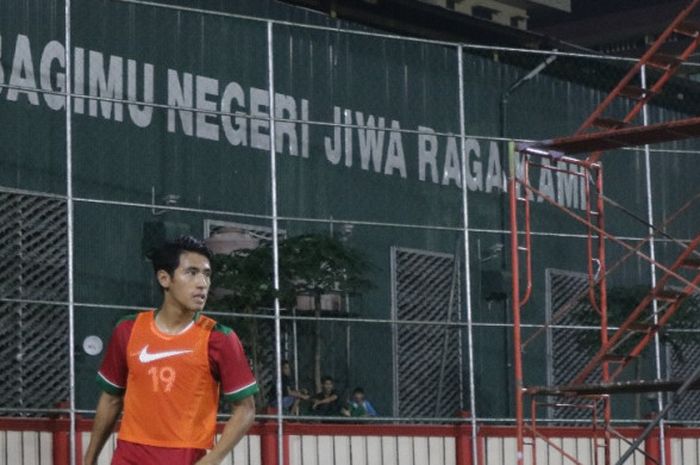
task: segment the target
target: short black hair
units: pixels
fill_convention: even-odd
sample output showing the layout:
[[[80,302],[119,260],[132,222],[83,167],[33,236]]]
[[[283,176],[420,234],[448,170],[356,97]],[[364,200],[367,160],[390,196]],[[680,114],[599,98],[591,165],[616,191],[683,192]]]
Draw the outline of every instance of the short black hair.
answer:
[[[356,387],[353,391],[353,395],[356,394],[365,394],[364,389],[361,387]]]
[[[183,252],[192,252],[200,254],[206,257],[211,261],[213,254],[203,241],[190,236],[181,236],[174,240],[166,242],[161,246],[154,250],[151,257],[154,271],[156,273],[160,270],[166,271],[169,275],[173,276],[174,270],[180,265],[180,257]]]
[[[323,382],[328,381],[334,382],[333,378],[330,376],[326,375],[321,378],[321,383],[325,383]]]

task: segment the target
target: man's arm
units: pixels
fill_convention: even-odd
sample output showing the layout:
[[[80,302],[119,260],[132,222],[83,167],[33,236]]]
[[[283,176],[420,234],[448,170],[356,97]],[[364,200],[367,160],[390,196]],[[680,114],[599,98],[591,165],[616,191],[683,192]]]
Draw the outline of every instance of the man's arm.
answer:
[[[123,397],[120,395],[116,395],[103,392],[98,402],[95,419],[89,444],[83,462],[86,465],[96,465],[98,457],[103,447],[113,430],[117,419],[123,408]]]
[[[339,398],[336,394],[334,394],[322,399],[318,399],[314,401],[314,407],[318,406],[319,405],[328,404],[334,402]]]
[[[374,417],[378,416],[378,414],[376,410],[371,403],[367,400],[365,402],[366,405],[365,406],[367,414]]]
[[[310,396],[299,390],[291,389],[291,387],[288,391],[289,395],[293,397],[305,400],[309,400]]]
[[[218,465],[233,448],[242,438],[246,433],[254,421],[255,415],[255,405],[253,395],[232,403],[232,415],[227,422],[224,428],[221,438],[212,450],[204,457],[194,465]]]

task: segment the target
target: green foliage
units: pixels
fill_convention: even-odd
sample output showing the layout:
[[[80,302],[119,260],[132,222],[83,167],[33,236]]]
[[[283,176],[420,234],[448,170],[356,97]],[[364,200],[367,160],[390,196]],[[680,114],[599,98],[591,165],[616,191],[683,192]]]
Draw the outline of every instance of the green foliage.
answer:
[[[279,291],[275,290],[273,284],[273,252],[271,244],[265,243],[254,249],[235,251],[228,255],[216,255],[213,260],[213,278],[212,287],[215,291],[211,308],[223,311],[234,311],[252,314],[258,312],[261,307],[273,307],[275,297],[279,298],[281,306],[291,310],[295,307],[298,295],[309,295],[314,297],[316,320],[314,335],[314,376],[318,390],[320,387],[321,365],[322,352],[320,323],[321,313],[320,306],[322,294],[332,294],[353,295],[371,287],[371,282],[364,276],[370,265],[359,252],[351,248],[341,239],[323,234],[307,234],[287,238],[279,242]],[[247,319],[233,318],[226,322],[235,329],[251,354],[256,377],[260,374],[265,341],[260,341],[259,319]],[[263,401],[260,395],[259,404]]]
[[[364,276],[369,268],[369,264],[360,253],[339,239],[328,235],[316,234],[307,234],[287,238],[279,242],[279,252],[280,292],[275,292],[273,284],[273,259],[271,243],[263,243],[255,249],[238,250],[228,255],[217,254],[213,260],[213,277],[212,288],[219,290],[212,302],[217,309],[227,309],[250,313],[256,312],[259,307],[272,307],[275,296],[279,296],[283,306],[290,308],[296,305],[296,295],[310,295],[317,296],[328,293],[357,294],[371,287],[371,282]]]
[[[221,254],[215,255],[212,261],[212,287],[214,294],[210,302],[210,308],[223,312],[231,311],[250,314],[257,313],[260,307],[269,307],[273,305],[275,293],[273,285],[272,270],[272,253],[270,245],[264,244],[254,249],[245,249],[237,250],[227,255]],[[254,319],[228,318],[223,318],[222,321],[233,328],[251,353],[256,371],[259,370],[259,361],[261,348],[257,345],[258,333],[258,321]]]
[[[369,265],[361,254],[353,248],[349,247],[341,240],[332,236],[319,234],[307,234],[288,238],[280,243],[280,280],[281,298],[291,306],[297,295],[310,295],[317,296],[328,293],[339,293],[353,295],[371,287],[371,282],[364,277]]]
[[[244,249],[235,251],[228,255],[219,254],[214,257],[212,265],[213,273],[212,288],[217,290],[220,294],[214,298],[213,303],[220,308],[233,309],[248,313],[255,312],[260,306],[271,306],[275,295],[273,284],[272,253],[271,247],[267,244],[263,244],[255,249]]]

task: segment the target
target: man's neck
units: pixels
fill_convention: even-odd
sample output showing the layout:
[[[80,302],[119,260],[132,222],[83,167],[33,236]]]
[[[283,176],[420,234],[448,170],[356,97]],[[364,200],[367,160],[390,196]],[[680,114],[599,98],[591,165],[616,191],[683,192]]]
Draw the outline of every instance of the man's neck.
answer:
[[[189,310],[173,304],[165,299],[156,314],[156,324],[159,329],[170,334],[175,334],[179,332],[192,322],[195,312]]]

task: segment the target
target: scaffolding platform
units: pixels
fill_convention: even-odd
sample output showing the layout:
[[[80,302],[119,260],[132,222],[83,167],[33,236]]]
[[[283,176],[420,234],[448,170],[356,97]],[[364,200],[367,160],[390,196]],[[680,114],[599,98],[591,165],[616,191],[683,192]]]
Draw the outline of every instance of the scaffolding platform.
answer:
[[[557,386],[537,386],[529,387],[524,389],[525,393],[529,395],[554,396],[588,396],[608,394],[640,393],[659,392],[677,392],[686,381],[685,379],[674,379],[672,380],[646,380],[624,381],[594,384],[561,385]],[[688,386],[688,390],[700,390],[700,378]]]
[[[581,134],[542,141],[529,145],[529,147],[561,154],[575,154],[617,149],[625,147],[638,146],[700,137],[700,116],[676,121],[667,122],[644,126],[635,126]]]

